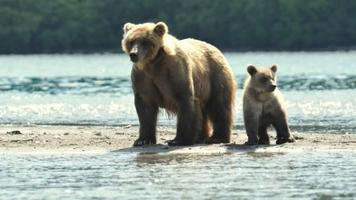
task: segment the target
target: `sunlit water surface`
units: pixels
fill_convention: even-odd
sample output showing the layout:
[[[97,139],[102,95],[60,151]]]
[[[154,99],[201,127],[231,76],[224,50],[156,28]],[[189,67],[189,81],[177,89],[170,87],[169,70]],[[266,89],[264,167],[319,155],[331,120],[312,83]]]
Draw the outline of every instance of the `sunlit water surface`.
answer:
[[[131,64],[127,56],[122,54],[95,54],[91,55],[30,55],[26,56],[16,55],[9,55],[0,56],[0,124],[76,124],[105,125],[138,124],[137,118],[133,102],[130,76]],[[356,50],[347,52],[273,52],[229,53],[225,54],[235,74],[239,84],[236,112],[234,119],[236,128],[242,128],[242,87],[246,74],[246,65],[253,64],[260,66],[269,66],[273,64],[278,64],[279,86],[285,97],[289,106],[290,125],[298,130],[309,126],[314,132],[315,128],[338,132],[349,132],[356,128],[356,63]],[[175,119],[168,119],[163,111],[160,117],[160,124],[174,126]]]
[[[0,199],[102,199],[216,199],[263,199],[267,198],[280,199],[294,198],[299,199],[354,199],[356,195],[356,155],[352,153],[290,153],[284,154],[236,153],[220,155],[178,155],[133,153],[124,151],[98,155],[0,155]],[[38,55],[20,56],[14,55],[0,56],[0,124],[107,125],[138,125],[131,88],[130,76],[131,64],[127,56],[118,54],[95,54],[93,55]],[[246,74],[246,65],[251,64],[268,66],[278,64],[279,86],[289,106],[289,121],[292,131],[306,133],[326,133],[335,134],[356,133],[356,51],[334,52],[225,53],[239,83],[238,95],[234,120],[235,129],[242,129],[242,84]],[[163,111],[158,124],[168,126],[175,126],[175,118],[168,118]]]

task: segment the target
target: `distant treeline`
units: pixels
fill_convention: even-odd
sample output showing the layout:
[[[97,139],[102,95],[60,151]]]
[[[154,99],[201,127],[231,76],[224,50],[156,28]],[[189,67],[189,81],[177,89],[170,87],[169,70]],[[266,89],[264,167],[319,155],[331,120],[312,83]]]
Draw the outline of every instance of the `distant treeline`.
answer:
[[[135,23],[165,21],[168,25],[172,34],[179,38],[192,37],[207,41],[225,50],[305,50],[351,48],[356,46],[356,1],[352,0],[0,0],[0,53],[53,53],[86,52],[120,51],[120,43],[122,35],[122,27],[125,22],[131,22]]]

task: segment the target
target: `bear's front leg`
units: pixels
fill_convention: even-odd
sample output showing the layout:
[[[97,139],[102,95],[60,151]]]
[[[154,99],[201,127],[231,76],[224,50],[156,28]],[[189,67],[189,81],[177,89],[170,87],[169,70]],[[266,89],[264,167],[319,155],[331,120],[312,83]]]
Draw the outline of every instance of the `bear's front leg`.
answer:
[[[274,117],[272,125],[273,125],[277,133],[277,139],[276,144],[280,144],[287,143],[287,142],[291,143],[295,142],[295,141],[294,137],[290,134],[290,131],[287,122],[287,118],[285,114],[283,113],[279,113],[281,114],[277,115]]]
[[[134,146],[139,146],[151,144],[156,144],[156,126],[158,110],[158,106],[154,103],[147,100],[145,102],[139,95],[135,95],[135,105],[136,109],[139,119],[140,126],[139,131],[139,138],[134,142]]]
[[[259,120],[257,115],[253,113],[245,112],[244,110],[244,121],[246,132],[247,132],[248,140],[245,144],[250,145],[257,145],[258,143],[258,134]]]
[[[194,102],[193,98],[189,98],[189,99],[181,101],[179,105],[177,117],[177,133],[175,139],[168,142],[169,145],[176,146],[189,145],[193,145],[197,138],[197,134],[200,132],[201,120],[200,111],[198,107],[197,103]]]
[[[258,135],[259,139],[258,140],[258,144],[265,145],[269,145],[270,143],[269,137],[267,131],[267,126],[259,125],[258,131]]]

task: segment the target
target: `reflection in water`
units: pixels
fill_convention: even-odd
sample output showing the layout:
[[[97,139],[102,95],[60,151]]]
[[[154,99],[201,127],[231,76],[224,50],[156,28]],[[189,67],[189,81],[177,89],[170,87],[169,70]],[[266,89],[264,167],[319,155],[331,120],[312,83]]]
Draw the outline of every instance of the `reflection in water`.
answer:
[[[201,161],[209,159],[216,157],[221,157],[232,153],[228,153],[220,154],[222,153],[211,154],[205,155],[207,154],[202,154],[182,153],[138,153],[136,157],[136,162],[141,166],[147,164],[166,164],[168,165],[174,163],[192,162]]]
[[[257,159],[270,158],[286,154],[282,152],[248,152],[247,155],[253,157],[251,158]]]

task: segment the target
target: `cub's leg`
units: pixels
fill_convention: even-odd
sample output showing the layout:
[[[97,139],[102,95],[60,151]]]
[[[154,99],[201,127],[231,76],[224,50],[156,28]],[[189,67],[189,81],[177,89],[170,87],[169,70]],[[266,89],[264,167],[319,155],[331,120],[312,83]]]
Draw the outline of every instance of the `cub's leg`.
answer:
[[[270,144],[270,140],[267,132],[267,129],[270,124],[263,120],[260,120],[260,122],[258,128],[258,144],[262,144],[266,145]]]
[[[257,145],[258,143],[258,135],[260,123],[261,116],[263,111],[262,104],[256,103],[255,101],[251,101],[249,97],[245,94],[243,98],[243,109],[244,123],[248,138],[248,141],[244,144],[251,145]]]
[[[258,140],[259,122],[259,117],[255,113],[249,112],[244,111],[244,122],[248,138],[248,141],[244,144],[251,145],[257,145],[259,141]]]
[[[273,118],[273,120],[272,124],[275,129],[277,133],[277,139],[276,144],[282,144],[288,142],[295,142],[295,140],[291,134],[287,123],[287,118],[284,112],[279,112]]]

